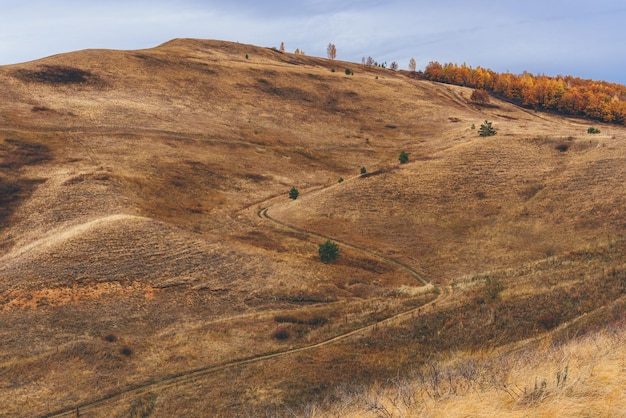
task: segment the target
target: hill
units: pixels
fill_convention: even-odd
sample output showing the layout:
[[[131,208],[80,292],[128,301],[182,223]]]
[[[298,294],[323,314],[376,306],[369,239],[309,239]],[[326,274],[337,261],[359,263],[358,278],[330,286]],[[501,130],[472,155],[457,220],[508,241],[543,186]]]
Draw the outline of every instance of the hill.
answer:
[[[86,50],[0,68],[0,317],[3,416],[51,416],[83,413],[95,416],[268,415],[306,414],[348,404],[345,393],[366,393],[397,378],[410,379],[456,355],[490,359],[522,349],[539,357],[567,343],[576,348],[578,334],[623,328],[626,259],[624,229],[626,129],[602,124],[600,134],[589,135],[587,121],[534,112],[494,99],[488,107],[470,103],[471,89],[414,79],[409,74],[229,42],[177,39],[152,49],[137,51]],[[317,257],[318,244],[330,238],[340,245],[340,259],[325,266]],[[540,399],[499,405],[502,411],[538,409]],[[485,120],[492,121],[498,135],[481,138],[476,129]],[[295,185],[301,197],[291,201],[286,193]],[[409,154],[408,164],[397,162],[401,150]],[[622,397],[608,414],[624,410]],[[494,382],[486,389],[503,392]]]

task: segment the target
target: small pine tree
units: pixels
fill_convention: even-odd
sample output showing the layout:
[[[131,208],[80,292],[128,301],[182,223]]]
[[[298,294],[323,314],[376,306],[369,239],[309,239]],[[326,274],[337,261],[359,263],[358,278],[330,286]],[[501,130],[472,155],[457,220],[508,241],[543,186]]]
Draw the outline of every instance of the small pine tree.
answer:
[[[337,244],[329,240],[324,243],[319,245],[318,253],[322,262],[326,264],[335,260],[336,260],[339,254],[339,248]]]
[[[361,175],[363,175],[367,173],[367,171],[365,167],[361,167],[360,170]]]
[[[289,191],[289,198],[294,200],[298,198],[299,195],[299,191],[294,187],[292,187]]]
[[[399,156],[399,160],[401,164],[404,164],[408,162],[409,161],[409,157],[407,153],[404,151],[402,151]]]
[[[492,122],[485,120],[485,121],[481,126],[478,131],[479,135],[484,137],[496,135],[497,131],[492,127]]]

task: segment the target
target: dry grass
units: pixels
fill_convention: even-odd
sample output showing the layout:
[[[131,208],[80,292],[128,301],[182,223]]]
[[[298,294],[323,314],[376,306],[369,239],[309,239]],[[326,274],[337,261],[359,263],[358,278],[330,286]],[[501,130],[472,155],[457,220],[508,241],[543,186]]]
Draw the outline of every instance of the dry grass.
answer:
[[[626,130],[606,125],[591,139],[586,122],[526,111],[501,101],[480,109],[468,102],[470,90],[416,80],[398,72],[277,52],[248,45],[214,41],[174,40],[154,49],[139,51],[88,50],[0,68],[0,271],[0,395],[0,415],[39,416],[111,396],[111,400],[86,407],[94,416],[139,415],[284,415],[322,404],[330,409],[350,407],[350,397],[379,393],[371,383],[410,378],[409,371],[435,364],[448,367],[440,353],[454,353],[488,363],[493,349],[558,330],[557,340],[575,347],[577,333],[600,327],[603,318],[583,322],[624,294],[624,167]],[[344,242],[338,262],[323,266],[316,256],[319,234]],[[330,345],[256,362],[237,362],[321,342],[363,327],[364,331]],[[486,301],[483,288],[487,276],[499,279],[506,287],[495,302]],[[481,139],[470,126],[492,119],[499,135]],[[529,388],[528,378],[554,379],[554,371],[534,369],[512,383]],[[455,292],[421,283],[394,259],[414,268],[436,284],[450,284]],[[569,402],[549,380],[550,403]],[[597,399],[614,400],[615,412],[623,400],[608,393],[592,392]],[[265,207],[273,219],[302,229],[292,229],[258,216]],[[413,315],[367,327],[394,315],[414,309]],[[467,394],[456,398],[454,409],[476,401]],[[501,391],[497,395],[522,408],[531,407]],[[354,77],[330,70],[331,66],[354,68]],[[409,164],[398,165],[398,155],[404,149],[410,156]],[[292,185],[302,192],[296,201],[286,198]],[[437,297],[441,300],[427,309],[417,309]],[[194,370],[206,371],[198,377],[183,379]],[[157,384],[178,376],[177,384]],[[359,176],[359,167],[366,167],[369,175]]]
[[[613,327],[589,334],[564,344],[552,345],[543,343],[531,349],[496,355],[490,352],[480,353],[454,353],[447,360],[430,363],[413,372],[409,378],[396,378],[364,388],[339,388],[334,396],[341,402],[308,405],[307,409],[312,417],[332,416],[353,417],[471,417],[510,416],[515,417],[538,416],[623,416],[626,412],[626,397],[623,388],[626,383],[623,372],[626,357],[624,328],[622,323],[618,328]]]

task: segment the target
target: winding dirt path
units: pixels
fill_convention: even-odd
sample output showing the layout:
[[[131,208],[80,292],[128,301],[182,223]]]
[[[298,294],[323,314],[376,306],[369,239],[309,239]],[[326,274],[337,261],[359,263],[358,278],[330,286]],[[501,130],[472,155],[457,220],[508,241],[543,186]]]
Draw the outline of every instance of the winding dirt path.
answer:
[[[363,326],[320,342],[310,345],[237,359],[224,363],[200,368],[134,385],[122,390],[115,391],[94,400],[85,402],[44,415],[44,417],[58,417],[77,416],[94,408],[101,407],[122,397],[130,397],[137,398],[150,392],[159,391],[182,384],[189,384],[217,372],[262,362],[268,360],[322,348],[348,339],[355,336],[365,334],[378,328],[398,324],[408,319],[413,318],[434,309],[438,305],[452,297],[452,286],[437,287],[432,284],[419,272],[404,264],[335,238],[329,237],[280,221],[269,214],[270,208],[274,205],[279,204],[284,197],[280,196],[275,196],[265,201],[255,204],[257,217],[281,229],[297,232],[315,240],[324,239],[331,239],[343,246],[370,256],[401,270],[423,285],[431,287],[440,291],[438,297],[430,302],[369,325]],[[497,348],[495,352],[501,353],[514,351],[522,348],[530,343],[543,340],[577,322],[591,313],[586,313],[563,324],[551,331]],[[73,233],[78,233],[95,224],[88,223],[65,231],[57,238],[61,239],[66,238]],[[96,219],[94,223],[120,220],[115,214],[112,218]],[[303,194],[319,191],[333,185],[312,188],[302,193]],[[610,305],[623,302],[624,296]],[[51,241],[46,240],[38,244],[45,245]],[[608,308],[604,306],[596,311]],[[252,206],[246,209],[251,210]]]
[[[449,286],[441,287],[433,286],[421,273],[406,265],[394,260],[379,255],[340,240],[332,239],[338,243],[348,248],[368,255],[399,269],[417,280],[420,284],[438,289],[439,293],[437,298],[419,307],[410,309],[404,312],[366,326],[361,327],[318,343],[296,348],[243,358],[220,364],[196,369],[135,385],[123,390],[113,392],[94,400],[85,402],[44,415],[44,417],[54,417],[75,416],[92,408],[99,407],[122,396],[138,397],[152,391],[157,391],[181,384],[188,384],[205,376],[228,369],[261,362],[279,357],[291,355],[324,347],[374,330],[378,328],[398,323],[422,313],[429,309],[434,309],[437,304],[451,297],[453,289]],[[331,239],[322,235],[280,221],[273,218],[268,214],[268,210],[271,206],[270,202],[276,199],[272,197],[260,205],[256,215],[280,228],[299,232],[312,238]],[[310,192],[320,189],[316,188]]]

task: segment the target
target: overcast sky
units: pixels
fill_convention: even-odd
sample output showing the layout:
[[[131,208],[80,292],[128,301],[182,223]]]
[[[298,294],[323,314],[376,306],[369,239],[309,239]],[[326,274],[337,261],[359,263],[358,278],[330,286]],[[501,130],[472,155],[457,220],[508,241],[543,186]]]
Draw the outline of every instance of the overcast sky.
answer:
[[[328,42],[335,43],[338,59],[360,63],[362,57],[373,56],[379,63],[397,61],[401,68],[407,68],[410,57],[414,57],[420,70],[430,61],[462,63],[489,68],[499,72],[561,74],[626,84],[626,2],[622,0],[429,0],[359,0],[219,0],[149,0],[80,1],[76,0],[36,1],[0,0],[0,65],[24,62],[55,54],[89,48],[132,49],[150,48],[174,38],[188,37],[233,41],[277,48],[283,41],[288,52],[300,48],[308,55],[325,57]]]

